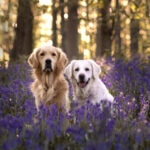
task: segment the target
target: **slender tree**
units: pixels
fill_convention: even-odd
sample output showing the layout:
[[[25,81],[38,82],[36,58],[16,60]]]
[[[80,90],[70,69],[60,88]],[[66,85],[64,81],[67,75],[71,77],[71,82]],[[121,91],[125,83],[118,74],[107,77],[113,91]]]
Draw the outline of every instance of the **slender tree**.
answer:
[[[133,57],[136,53],[137,54],[139,48],[138,44],[139,38],[139,31],[140,29],[139,24],[139,20],[132,18],[130,24],[130,35],[131,41],[130,48],[131,54]]]
[[[120,7],[119,0],[116,0],[116,14],[114,22],[115,26],[114,27],[115,36],[114,34],[115,44],[115,56],[121,56],[122,55],[121,48],[121,37],[120,36],[121,30],[120,23],[121,25],[120,18]]]
[[[65,5],[64,0],[59,0],[60,4],[60,9],[61,23],[61,37],[62,37],[61,41],[61,45],[62,49],[66,52],[66,24],[64,16],[64,9]]]
[[[98,0],[98,4],[97,13],[98,14],[97,21],[97,26],[96,43],[97,47],[96,48],[96,56],[104,56],[104,54],[110,55],[111,51],[111,42],[112,28],[112,24],[110,24],[110,13],[109,9],[110,11],[110,6],[111,0]]]
[[[33,41],[32,37],[33,21],[33,15],[31,10],[30,1],[31,0],[18,0],[18,4],[17,19],[17,26],[15,30],[15,38],[14,40],[13,47],[10,53],[10,58],[12,61],[16,61],[19,57],[21,55],[27,55],[31,53],[32,51],[32,47]]]
[[[150,17],[150,1],[148,0],[146,0],[146,5],[145,3],[146,7],[146,16],[149,17]]]
[[[78,57],[78,12],[77,14],[78,6],[78,1],[76,0],[68,0],[68,18],[66,26],[67,29],[66,32],[67,30],[66,35],[66,52],[68,56],[70,59]]]
[[[52,15],[53,19],[52,24],[52,38],[53,44],[54,46],[58,46],[57,35],[57,15],[58,11],[56,5],[56,0],[53,0],[52,9]]]
[[[133,4],[136,9],[134,10],[133,11],[131,7],[131,15],[132,17],[130,23],[130,36],[131,40],[130,45],[131,56],[133,56],[138,53],[139,48],[138,44],[139,46],[139,36],[140,26],[139,17],[137,17],[138,14],[136,12],[138,8],[139,10],[139,8],[141,1],[142,0],[139,0],[135,1],[134,3],[134,0],[131,6],[132,6]]]

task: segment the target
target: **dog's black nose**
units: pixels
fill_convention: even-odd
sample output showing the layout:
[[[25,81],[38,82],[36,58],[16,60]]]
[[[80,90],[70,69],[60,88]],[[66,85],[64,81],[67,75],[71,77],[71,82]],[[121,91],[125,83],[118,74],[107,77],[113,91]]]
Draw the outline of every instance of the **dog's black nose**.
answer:
[[[50,59],[46,59],[46,61],[45,61],[47,65],[50,65],[51,64],[51,60]]]
[[[80,81],[84,81],[85,77],[85,75],[84,74],[80,74],[79,77]]]
[[[49,72],[53,71],[52,66],[52,61],[50,59],[46,59],[45,62],[45,67],[44,71],[47,73],[51,73]]]

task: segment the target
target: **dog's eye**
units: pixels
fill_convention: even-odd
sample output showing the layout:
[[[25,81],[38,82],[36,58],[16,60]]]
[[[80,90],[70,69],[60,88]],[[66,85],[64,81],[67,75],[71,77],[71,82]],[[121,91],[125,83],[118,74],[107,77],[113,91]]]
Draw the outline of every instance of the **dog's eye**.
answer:
[[[55,56],[56,56],[56,53],[53,53],[50,55]]]
[[[89,68],[85,68],[85,71],[89,71]]]
[[[76,73],[78,70],[79,72],[79,68],[75,68]]]
[[[44,56],[45,55],[43,51],[41,54],[40,52],[40,56]]]

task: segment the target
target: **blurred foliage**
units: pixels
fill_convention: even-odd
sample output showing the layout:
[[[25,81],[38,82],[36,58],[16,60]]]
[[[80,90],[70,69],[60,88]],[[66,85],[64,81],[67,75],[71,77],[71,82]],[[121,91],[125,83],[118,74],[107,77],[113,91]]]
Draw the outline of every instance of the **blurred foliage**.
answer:
[[[150,54],[150,5],[149,0],[122,0],[124,1],[114,0],[108,1],[110,3],[108,11],[106,11],[105,18],[101,15],[105,5],[107,5],[107,1],[102,0],[78,0],[78,16],[77,16],[79,24],[78,25],[78,48],[79,50],[78,55],[83,58],[92,57],[92,58],[97,57],[96,53],[96,49],[97,45],[96,40],[97,26],[103,24],[103,19],[106,21],[107,28],[111,28],[110,38],[112,43],[109,43],[111,48],[109,51],[110,55],[116,57],[130,57],[132,49],[131,48],[134,40],[138,46],[138,49],[136,53],[139,53],[143,55],[147,55]],[[62,47],[62,38],[64,38],[67,32],[66,24],[68,20],[68,0],[65,0],[60,3],[60,0],[55,0],[55,8],[53,4],[54,1],[50,0],[48,4],[44,3],[46,1],[36,0],[31,0],[31,5],[34,17],[34,24],[33,35],[34,47],[38,46],[42,43],[48,40],[52,40],[55,35],[58,41],[56,46]],[[8,54],[13,46],[13,42],[15,39],[15,30],[17,26],[16,22],[18,2],[14,0],[1,0],[0,5],[1,9],[0,10],[0,47],[2,47]],[[138,21],[139,25],[138,37],[134,39],[134,36],[130,35],[132,27],[130,29],[131,21],[133,19]],[[53,9],[57,9],[56,20],[53,19],[52,13]],[[62,12],[59,10],[63,10],[64,16],[64,22],[63,26],[64,30],[62,30]],[[53,21],[57,22],[56,23],[56,31],[51,30],[53,29],[52,25]],[[108,54],[107,48],[104,52],[107,57]],[[120,37],[119,44],[116,38]],[[96,10],[99,8],[101,10],[100,13]],[[97,18],[99,20],[97,23]],[[119,49],[118,51],[117,46]],[[107,44],[107,38],[106,41]]]

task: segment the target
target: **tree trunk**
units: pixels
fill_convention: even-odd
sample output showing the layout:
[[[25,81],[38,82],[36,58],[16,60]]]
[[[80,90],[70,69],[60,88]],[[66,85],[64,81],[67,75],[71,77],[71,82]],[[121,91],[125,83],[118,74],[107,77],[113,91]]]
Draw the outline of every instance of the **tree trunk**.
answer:
[[[18,0],[18,9],[17,14],[18,12],[17,21],[17,26],[15,32],[16,32],[15,39],[13,44],[13,48],[10,53],[10,60],[15,61],[19,58],[20,55],[27,55],[31,53],[32,51],[33,41],[32,37],[33,21],[33,15],[31,10],[30,1],[31,0]]]
[[[65,24],[64,11],[64,0],[60,0],[60,6],[61,20],[61,34],[62,38],[61,41],[61,48],[64,49],[62,50],[66,52],[66,28]]]
[[[115,56],[119,56],[117,57],[122,56],[121,47],[121,39],[120,34],[121,30],[120,23],[121,25],[120,18],[120,12],[119,14],[120,10],[119,0],[116,0],[116,12],[115,27],[115,36],[114,34],[115,38],[114,36],[115,40]]]
[[[149,17],[150,17],[150,4],[149,0],[146,0],[146,16]]]
[[[97,47],[96,48],[96,54],[97,58],[99,56],[104,56],[105,54],[110,55],[111,53],[111,41],[112,29],[112,25],[108,22],[110,18],[109,19],[109,14],[110,2],[112,1],[108,0],[103,0],[103,7],[98,7],[98,13],[97,22],[97,26],[96,43]],[[98,0],[99,6],[101,0]]]
[[[78,1],[76,0],[68,0],[68,16],[67,25],[66,40],[66,52],[68,56],[69,59],[76,58],[78,57],[78,16],[77,12],[78,8]]]
[[[130,22],[130,52],[132,57],[138,53],[139,47],[139,36],[140,26],[140,22],[139,18],[137,18],[138,13],[138,9],[140,8],[142,1],[140,0],[135,1],[133,2],[133,6],[136,8],[134,9],[131,7],[130,9],[132,17],[131,21]]]
[[[53,0],[52,11],[53,22],[52,23],[52,30],[53,34],[52,37],[53,45],[57,47],[58,46],[57,37],[57,8],[55,6],[56,0]]]
[[[130,24],[130,32],[131,42],[130,46],[131,56],[133,56],[138,53],[138,48],[139,48],[138,44],[139,36],[140,25],[139,24],[139,20],[132,18]]]

